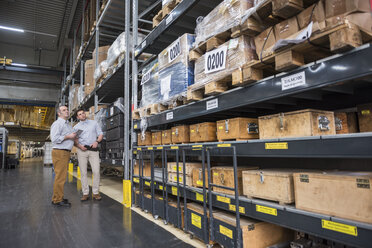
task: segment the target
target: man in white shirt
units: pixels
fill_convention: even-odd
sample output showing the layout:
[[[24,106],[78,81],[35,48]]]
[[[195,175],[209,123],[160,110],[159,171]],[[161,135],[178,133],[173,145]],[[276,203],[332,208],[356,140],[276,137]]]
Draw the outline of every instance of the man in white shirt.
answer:
[[[68,121],[69,114],[68,110],[66,106],[60,106],[57,111],[58,119],[52,124],[50,134],[53,149],[52,152],[52,158],[55,174],[54,184],[53,189],[52,204],[56,206],[65,207],[70,207],[71,205],[68,200],[63,198],[64,196],[64,185],[66,180],[68,164],[70,159],[70,153],[73,146],[76,135]]]
[[[79,165],[81,174],[82,191],[83,195],[80,201],[87,201],[89,198],[89,188],[87,174],[87,167],[88,159],[91,166],[93,174],[93,186],[92,184],[93,198],[95,200],[101,200],[101,197],[99,193],[100,173],[99,152],[98,148],[98,144],[102,141],[103,137],[103,133],[100,127],[96,121],[87,119],[85,112],[82,108],[77,111],[77,118],[79,119],[79,123],[73,128],[76,130],[83,130],[75,140],[75,146],[79,148],[77,152]]]

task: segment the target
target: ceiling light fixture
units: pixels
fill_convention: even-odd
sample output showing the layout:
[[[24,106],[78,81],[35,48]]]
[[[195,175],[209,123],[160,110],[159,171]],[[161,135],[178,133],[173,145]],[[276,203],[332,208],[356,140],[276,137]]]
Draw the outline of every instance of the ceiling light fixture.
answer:
[[[13,66],[23,67],[27,67],[27,65],[25,64],[15,63],[10,64]]]
[[[12,31],[24,33],[24,30],[22,29],[13,28],[4,26],[0,26],[0,30],[1,29]]]

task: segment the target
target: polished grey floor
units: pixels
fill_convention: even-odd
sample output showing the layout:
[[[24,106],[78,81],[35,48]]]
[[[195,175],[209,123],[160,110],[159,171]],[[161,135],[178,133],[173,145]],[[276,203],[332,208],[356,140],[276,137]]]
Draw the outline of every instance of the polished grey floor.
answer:
[[[0,247],[77,247],[81,248],[88,247],[191,247],[170,233],[127,208],[125,208],[119,203],[104,195],[101,202],[88,201],[83,203],[79,200],[80,196],[79,187],[75,179],[70,178],[65,185],[65,195],[72,203],[72,207],[68,209],[51,206],[51,199],[53,183],[53,176],[51,167],[44,167],[40,160],[32,160],[21,164],[19,168],[12,170],[0,169]]]

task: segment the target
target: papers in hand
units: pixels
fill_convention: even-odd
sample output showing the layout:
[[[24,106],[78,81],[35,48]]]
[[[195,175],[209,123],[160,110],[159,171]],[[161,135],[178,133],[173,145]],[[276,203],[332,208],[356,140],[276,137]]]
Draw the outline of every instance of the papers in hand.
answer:
[[[76,137],[80,137],[78,136],[84,131],[79,129],[77,130],[76,130],[75,134],[76,132]]]

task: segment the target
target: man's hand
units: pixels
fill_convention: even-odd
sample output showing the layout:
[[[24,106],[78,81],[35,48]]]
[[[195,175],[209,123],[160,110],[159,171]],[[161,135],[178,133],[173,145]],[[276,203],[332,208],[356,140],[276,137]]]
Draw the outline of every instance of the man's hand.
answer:
[[[83,151],[86,151],[88,149],[86,147],[80,144],[79,143],[78,148],[79,148]]]
[[[72,133],[70,134],[65,136],[65,140],[68,139],[75,139],[76,135],[76,133]]]
[[[96,141],[90,146],[94,149],[98,147],[98,142]]]

